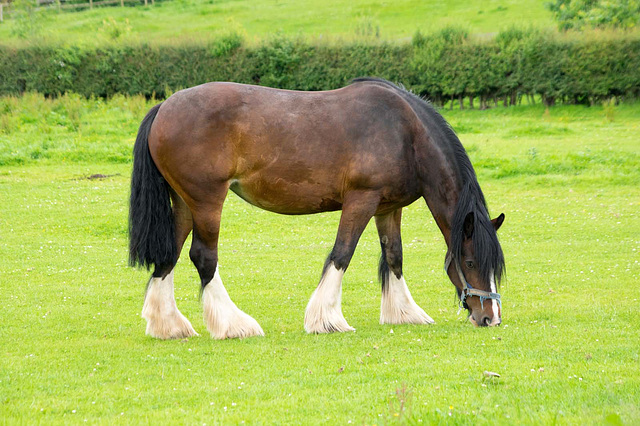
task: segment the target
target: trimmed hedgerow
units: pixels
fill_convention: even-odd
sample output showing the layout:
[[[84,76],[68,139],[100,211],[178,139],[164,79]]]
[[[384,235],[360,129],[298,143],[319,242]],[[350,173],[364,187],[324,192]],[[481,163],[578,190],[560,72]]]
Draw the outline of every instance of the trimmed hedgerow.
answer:
[[[463,98],[480,107],[500,102],[505,105],[515,104],[524,96],[539,97],[548,105],[556,103],[592,103],[612,97],[635,98],[640,94],[640,41],[637,36],[623,35],[612,37],[572,39],[530,30],[510,29],[489,40],[471,39],[465,31],[449,28],[427,37],[417,33],[410,44],[378,44],[352,43],[340,45],[320,45],[293,38],[277,37],[256,46],[245,46],[240,36],[228,35],[212,42],[177,45],[142,44],[138,45],[116,45],[98,48],[35,46],[20,48],[0,46],[0,94],[17,94],[27,91],[35,91],[50,96],[71,92],[89,96],[109,96],[119,93],[161,97],[173,91],[211,81],[231,81],[302,90],[325,90],[341,87],[357,76],[377,76],[405,84],[408,88],[441,104],[449,99],[462,102]]]

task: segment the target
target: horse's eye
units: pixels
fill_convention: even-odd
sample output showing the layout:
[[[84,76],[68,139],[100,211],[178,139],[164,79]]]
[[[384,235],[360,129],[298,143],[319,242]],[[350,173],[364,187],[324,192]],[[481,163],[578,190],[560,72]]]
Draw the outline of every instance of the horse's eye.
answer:
[[[473,261],[467,260],[469,261],[465,261],[466,265],[467,268],[469,269],[473,269],[474,267],[475,266]]]

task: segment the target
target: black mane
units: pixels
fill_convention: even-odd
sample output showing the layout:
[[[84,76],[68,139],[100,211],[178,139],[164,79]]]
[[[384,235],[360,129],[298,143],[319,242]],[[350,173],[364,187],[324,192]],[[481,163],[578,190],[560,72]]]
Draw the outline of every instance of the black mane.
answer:
[[[492,273],[498,286],[504,271],[504,257],[495,229],[490,219],[489,212],[483,193],[479,185],[474,169],[466,152],[455,132],[441,114],[437,112],[431,103],[400,86],[380,78],[363,77],[355,79],[351,83],[369,82],[393,88],[410,104],[416,113],[426,124],[432,138],[438,143],[448,147],[453,159],[453,163],[457,165],[457,173],[461,183],[459,197],[451,223],[451,233],[450,250],[454,261],[461,266],[462,247],[464,240],[464,221],[469,213],[473,213],[474,221],[473,243],[478,271],[482,280],[488,284]]]

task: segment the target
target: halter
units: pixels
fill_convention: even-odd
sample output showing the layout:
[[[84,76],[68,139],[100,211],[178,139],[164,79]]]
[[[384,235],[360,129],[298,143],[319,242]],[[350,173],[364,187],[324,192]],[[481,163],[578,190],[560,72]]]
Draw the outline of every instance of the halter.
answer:
[[[458,263],[456,261],[455,265],[459,278],[463,286],[460,297],[460,306],[468,310],[468,306],[466,303],[466,299],[473,296],[480,297],[481,309],[484,309],[484,301],[488,299],[491,300],[496,300],[501,308],[501,298],[500,294],[476,289],[471,286],[466,279]],[[444,267],[446,273],[453,259],[451,252],[448,252],[445,259],[445,263]]]

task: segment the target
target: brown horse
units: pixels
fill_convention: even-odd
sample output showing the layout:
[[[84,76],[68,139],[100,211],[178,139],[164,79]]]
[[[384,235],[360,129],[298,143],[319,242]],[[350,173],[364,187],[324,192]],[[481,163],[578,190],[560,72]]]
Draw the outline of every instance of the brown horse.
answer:
[[[374,216],[382,250],[379,272],[382,284],[381,324],[428,324],[434,321],[414,302],[402,274],[401,209],[421,197],[425,199],[448,245],[445,268],[475,326],[498,325],[501,321],[500,300],[496,290],[505,264],[496,232],[505,216],[490,220],[483,195],[470,162],[456,134],[428,102],[383,79],[357,79],[347,87],[325,92],[301,92],[230,83],[211,83],[183,90],[151,109],[142,122],[135,144],[129,219],[130,264],[155,268],[147,287],[142,315],[147,321],[147,334],[163,339],[187,337],[198,334],[176,306],[173,291],[173,270],[187,236],[194,230],[190,256],[201,278],[204,318],[210,334],[218,339],[264,335],[259,323],[235,306],[223,285],[217,267],[221,210],[229,188],[252,205],[277,213],[293,215],[342,210],[335,245],[327,258],[321,279],[307,306],[304,327],[309,334],[352,330],[341,312],[341,282],[361,235],[370,219]]]

